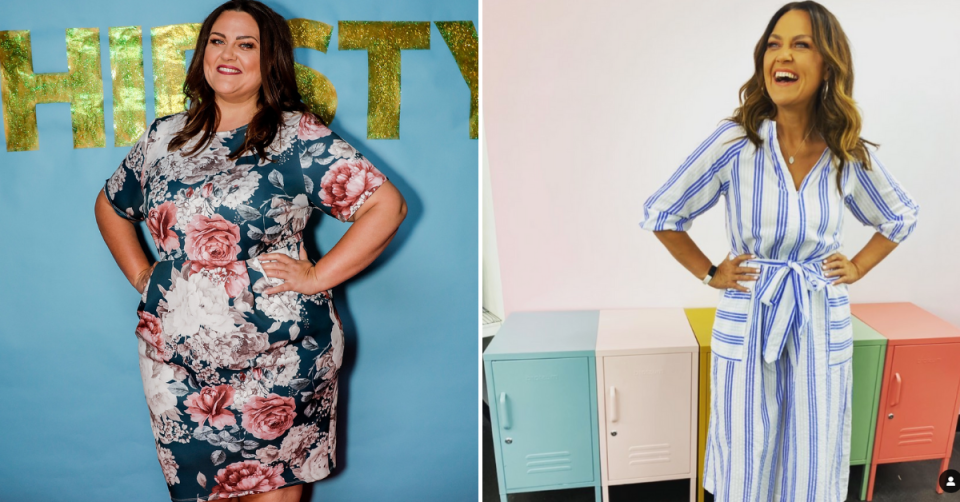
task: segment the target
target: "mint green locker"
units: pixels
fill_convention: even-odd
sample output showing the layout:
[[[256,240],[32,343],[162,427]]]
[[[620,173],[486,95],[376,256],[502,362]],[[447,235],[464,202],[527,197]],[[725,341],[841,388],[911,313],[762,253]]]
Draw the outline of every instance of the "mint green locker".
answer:
[[[506,502],[508,493],[514,493],[594,486],[597,501],[601,501],[596,384],[595,345],[599,313],[595,311],[581,312],[545,312],[517,313],[510,315],[483,354],[501,501]]]
[[[851,413],[851,444],[850,465],[865,465],[861,485],[860,500],[866,499],[873,448],[887,341],[887,339],[855,317],[851,317],[854,332],[853,369],[853,384],[852,395],[853,407]]]
[[[504,437],[499,446],[504,463],[505,484],[508,489],[528,489],[593,481],[593,440],[587,434],[591,428],[588,362],[585,358],[564,358],[505,361],[494,362],[494,383],[501,433]]]

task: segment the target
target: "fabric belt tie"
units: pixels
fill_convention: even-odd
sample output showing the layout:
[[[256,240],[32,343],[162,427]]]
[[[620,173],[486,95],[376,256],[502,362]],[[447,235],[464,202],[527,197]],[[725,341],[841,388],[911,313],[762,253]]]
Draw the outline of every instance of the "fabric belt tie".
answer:
[[[773,320],[766,332],[761,328],[763,357],[766,362],[772,363],[778,360],[782,352],[791,327],[801,333],[812,320],[812,303],[811,294],[825,288],[832,280],[823,275],[820,265],[823,257],[800,262],[787,260],[753,259],[747,260],[751,264],[764,265],[752,296],[753,309],[759,308],[758,302],[773,308]]]

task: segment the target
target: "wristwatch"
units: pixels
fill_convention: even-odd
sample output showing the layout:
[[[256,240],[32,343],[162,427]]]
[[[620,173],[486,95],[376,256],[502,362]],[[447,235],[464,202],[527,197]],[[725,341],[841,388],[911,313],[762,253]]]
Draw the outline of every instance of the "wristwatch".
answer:
[[[711,281],[717,270],[716,266],[711,265],[710,269],[706,276],[705,277],[702,282],[704,285],[708,285],[710,281]]]

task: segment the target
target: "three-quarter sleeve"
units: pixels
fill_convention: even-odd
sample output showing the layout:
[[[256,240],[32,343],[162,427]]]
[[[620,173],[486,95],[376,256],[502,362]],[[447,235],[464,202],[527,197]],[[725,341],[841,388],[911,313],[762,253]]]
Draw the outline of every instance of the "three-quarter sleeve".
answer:
[[[131,221],[141,221],[145,219],[143,206],[145,201],[142,178],[146,160],[149,135],[154,128],[155,121],[141,136],[112,175],[105,181],[104,192],[108,200],[117,214]]]
[[[640,224],[641,228],[653,231],[686,231],[692,226],[692,220],[715,205],[730,183],[723,181],[721,171],[739,151],[747,140],[735,141],[740,126],[725,120],[685,161],[669,179],[669,180],[648,198],[644,205],[644,217]]]
[[[348,221],[357,211],[387,179],[376,167],[352,146],[326,126],[311,113],[305,111],[300,120],[297,136],[297,142],[299,146],[300,164],[303,172],[305,186],[311,206],[319,209],[341,221]]]
[[[856,219],[865,225],[873,227],[886,238],[896,243],[903,242],[915,229],[918,217],[919,206],[888,170],[882,164],[868,148],[871,160],[871,170],[865,170],[860,162],[848,163],[843,174],[844,202]]]

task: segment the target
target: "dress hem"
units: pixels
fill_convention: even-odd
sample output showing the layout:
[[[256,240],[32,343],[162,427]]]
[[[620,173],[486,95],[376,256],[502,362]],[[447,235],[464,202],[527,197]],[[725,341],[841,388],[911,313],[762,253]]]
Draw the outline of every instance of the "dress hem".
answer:
[[[314,481],[297,480],[267,491],[250,493],[239,496],[256,495],[268,493],[292,486],[317,482],[329,478],[329,475]],[[171,502],[186,502],[209,501],[209,498],[204,498],[197,496],[198,497],[182,498],[175,498],[171,497]],[[229,500],[236,496],[232,496],[227,498],[213,499],[214,501],[219,500]]]

